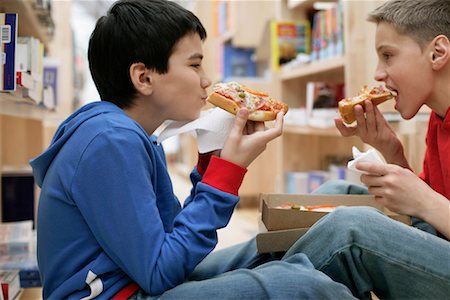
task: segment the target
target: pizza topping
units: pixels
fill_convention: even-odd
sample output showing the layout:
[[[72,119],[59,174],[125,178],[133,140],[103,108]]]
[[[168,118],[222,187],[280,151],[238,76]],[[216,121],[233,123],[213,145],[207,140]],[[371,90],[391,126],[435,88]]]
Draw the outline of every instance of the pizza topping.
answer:
[[[330,212],[337,208],[337,206],[335,205],[326,204],[318,205],[302,205],[289,202],[286,202],[276,207],[276,208],[283,209],[291,209],[303,211],[322,212]]]
[[[236,82],[229,82],[227,83],[217,83],[214,87],[214,92],[233,100],[241,107],[246,107],[251,112],[255,111],[260,109],[268,99],[268,95],[266,94],[250,90],[248,87],[243,86]]]

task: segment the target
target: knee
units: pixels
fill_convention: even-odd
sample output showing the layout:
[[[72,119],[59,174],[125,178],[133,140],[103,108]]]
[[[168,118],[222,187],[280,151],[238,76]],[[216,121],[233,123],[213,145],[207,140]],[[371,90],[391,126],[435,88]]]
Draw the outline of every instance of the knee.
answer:
[[[344,180],[331,180],[327,181],[311,193],[316,194],[368,194],[367,187],[358,185]]]
[[[334,232],[342,233],[344,232],[357,233],[361,231],[365,232],[374,226],[377,226],[378,220],[384,216],[380,211],[376,209],[371,207],[356,206],[354,207],[339,207],[337,208],[319,221],[320,225],[329,228],[333,228]]]

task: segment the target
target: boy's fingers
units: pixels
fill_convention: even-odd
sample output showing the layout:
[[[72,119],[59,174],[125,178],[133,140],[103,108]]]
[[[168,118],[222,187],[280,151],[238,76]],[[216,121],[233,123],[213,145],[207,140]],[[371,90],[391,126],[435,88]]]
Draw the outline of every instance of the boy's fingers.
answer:
[[[354,127],[347,127],[340,118],[335,118],[337,119],[334,119],[336,127],[341,134],[342,136],[347,137],[352,136],[355,134],[356,128]]]
[[[267,141],[269,141],[281,135],[282,133],[283,126],[284,116],[283,112],[281,112],[277,114],[277,116],[274,127],[267,130],[261,133],[265,135],[265,137]]]
[[[244,128],[247,122],[249,114],[248,110],[244,108],[241,108],[236,115],[235,121],[233,126],[231,130],[231,133],[236,135],[241,134],[242,134]]]

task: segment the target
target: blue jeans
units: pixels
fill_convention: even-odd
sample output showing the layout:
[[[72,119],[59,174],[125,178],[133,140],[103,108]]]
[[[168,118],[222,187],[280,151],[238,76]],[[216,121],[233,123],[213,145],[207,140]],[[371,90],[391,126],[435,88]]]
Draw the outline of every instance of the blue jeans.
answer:
[[[134,294],[130,299],[259,299],[354,299],[348,288],[341,284],[333,281],[327,276],[321,272],[317,271],[305,255],[301,253],[291,253],[287,255],[277,253],[271,254],[257,254],[255,238],[248,242],[227,248],[210,254],[200,263],[186,282],[166,292],[158,297],[151,297],[141,290]]]
[[[434,228],[419,220],[415,220],[415,224],[429,232],[399,223],[389,218],[379,211],[368,207],[346,207],[337,209],[326,217],[320,220],[300,239],[294,244],[286,254],[302,253],[306,254],[315,267],[326,274],[335,281],[345,284],[357,298],[369,298],[369,291],[374,291],[379,298],[400,299],[450,299],[450,242],[429,233],[433,233]],[[364,194],[368,191],[363,187],[351,185],[341,182],[332,182],[319,188],[315,193],[349,193]]]

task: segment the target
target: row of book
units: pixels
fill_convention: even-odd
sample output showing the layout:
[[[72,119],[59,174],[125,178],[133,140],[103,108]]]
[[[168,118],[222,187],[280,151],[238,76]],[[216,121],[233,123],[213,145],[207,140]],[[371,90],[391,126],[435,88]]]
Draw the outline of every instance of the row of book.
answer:
[[[322,184],[329,180],[333,180],[340,179],[358,184],[362,184],[359,178],[359,174],[349,169],[345,166],[341,165],[330,165],[328,171],[316,170],[309,171],[303,172],[287,172],[286,177],[286,192],[290,194],[308,194],[312,192],[318,188]]]
[[[344,53],[343,29],[342,6],[341,0],[336,3],[330,3],[329,7],[323,10],[319,10],[313,15],[312,38],[311,61],[326,59],[331,57],[342,56]]]
[[[12,276],[11,273],[15,273],[17,270],[19,284],[20,288],[37,287],[41,286],[40,274],[38,269],[36,253],[36,233],[33,229],[33,222],[30,220],[24,221],[10,222],[0,223],[0,279],[3,279],[1,274],[8,275],[11,280]],[[9,296],[15,294],[14,292],[9,292]],[[4,299],[14,299],[10,297],[4,297]]]
[[[43,106],[48,109],[55,109],[57,104],[58,76],[58,62],[50,58],[44,57],[44,45],[37,39],[33,37],[26,37],[18,36],[18,14],[14,13],[0,13],[0,49],[1,59],[0,63],[4,66],[0,70],[0,91],[13,94],[18,101],[30,102],[34,104]]]
[[[312,14],[311,20],[283,21],[272,21],[271,28],[272,69],[277,71],[281,67],[291,69],[310,62],[341,56],[344,54],[344,42],[342,8],[341,0],[334,3],[327,3],[327,7],[319,10]]]

